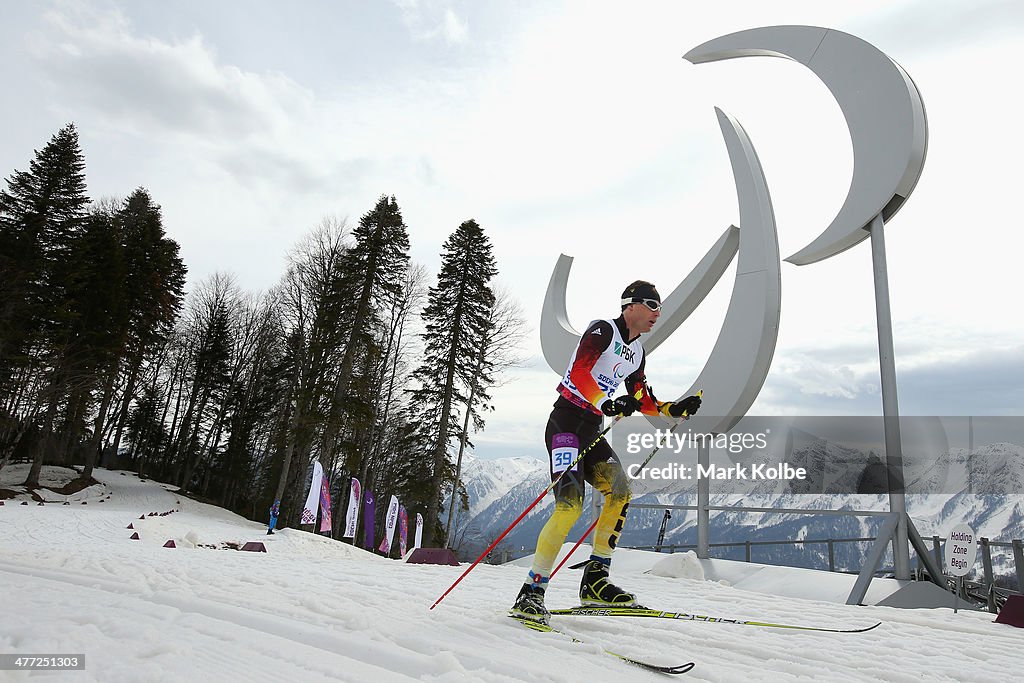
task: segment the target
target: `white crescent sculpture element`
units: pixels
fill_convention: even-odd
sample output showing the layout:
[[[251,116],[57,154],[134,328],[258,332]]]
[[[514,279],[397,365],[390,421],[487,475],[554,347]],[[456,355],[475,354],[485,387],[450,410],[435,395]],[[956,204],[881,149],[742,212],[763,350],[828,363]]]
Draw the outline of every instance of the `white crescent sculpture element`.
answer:
[[[703,388],[705,392],[701,413],[693,418],[700,431],[722,433],[734,426],[754,401],[766,377],[776,344],[781,306],[781,279],[776,227],[768,189],[756,152],[746,133],[738,123],[716,108],[732,166],[739,202],[740,228],[729,227],[694,269],[663,302],[663,313],[656,328],[643,345],[649,354],[674,331],[702,301],[727,268],[734,255],[739,254],[733,292],[720,335],[699,378],[684,396]],[[557,373],[564,372],[580,335],[570,325],[565,305],[566,288],[572,258],[562,254],[553,272],[546,293],[541,322],[542,349],[549,366]]]
[[[684,58],[695,64],[749,56],[772,56],[789,58],[806,66],[828,87],[839,105],[848,124],[853,148],[854,168],[849,192],[843,205],[830,225],[812,242],[785,260],[798,265],[806,265],[828,258],[857,244],[868,237],[871,220],[880,214],[886,223],[897,212],[912,192],[921,174],[927,150],[927,126],[925,109],[918,89],[908,74],[884,53],[862,39],[836,30],[807,26],[775,26],[746,30],[719,37],[699,45],[685,54]]]
[[[739,229],[730,226],[710,249],[700,262],[663,302],[662,314],[656,327],[644,342],[645,352],[650,353],[696,309],[724,273],[736,253],[739,243]],[[581,335],[569,322],[565,304],[568,280],[573,258],[562,253],[559,258],[550,278],[542,311],[541,330],[542,351],[549,366],[558,374],[565,370]]]
[[[705,391],[700,413],[692,418],[694,432],[723,433],[731,429],[745,414],[756,398],[767,376],[777,341],[781,308],[781,269],[775,220],[769,192],[755,148],[741,125],[716,107],[720,127],[728,150],[738,198],[740,222],[738,260],[732,295],[719,336],[703,369],[686,396],[701,388]]]

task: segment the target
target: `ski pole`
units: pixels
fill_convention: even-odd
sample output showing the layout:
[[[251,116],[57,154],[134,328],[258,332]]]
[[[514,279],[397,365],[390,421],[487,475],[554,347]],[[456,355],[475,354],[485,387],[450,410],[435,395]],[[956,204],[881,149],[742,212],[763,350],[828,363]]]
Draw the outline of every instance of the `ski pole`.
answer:
[[[571,471],[586,453],[600,442],[605,435],[623,416],[618,414],[607,427],[602,430],[594,441],[579,453],[569,466],[558,475],[540,494],[480,555],[431,606],[431,610],[438,605],[493,548],[538,504],[549,491],[553,489],[567,472]],[[643,389],[634,394],[636,399],[640,400]]]
[[[593,531],[596,527],[598,520],[596,517],[588,529],[584,533],[561,561],[549,575],[549,580],[556,574],[582,543]],[[640,466],[641,471],[651,460],[661,447],[660,443],[649,455]],[[673,433],[678,426],[691,417],[684,412],[682,419],[675,424],[669,431],[669,434]],[[697,394],[698,398],[702,396],[702,389]]]

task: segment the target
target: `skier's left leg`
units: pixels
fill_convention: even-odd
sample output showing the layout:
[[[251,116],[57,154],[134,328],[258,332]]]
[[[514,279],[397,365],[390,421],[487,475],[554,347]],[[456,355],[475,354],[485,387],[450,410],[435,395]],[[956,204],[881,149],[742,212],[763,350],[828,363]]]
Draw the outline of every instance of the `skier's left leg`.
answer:
[[[580,590],[580,599],[582,604],[630,606],[636,605],[636,596],[611,583],[608,579],[611,557],[623,529],[631,497],[629,481],[613,451],[608,459],[594,465],[589,483],[604,495],[604,504],[595,529],[593,553],[585,568]]]

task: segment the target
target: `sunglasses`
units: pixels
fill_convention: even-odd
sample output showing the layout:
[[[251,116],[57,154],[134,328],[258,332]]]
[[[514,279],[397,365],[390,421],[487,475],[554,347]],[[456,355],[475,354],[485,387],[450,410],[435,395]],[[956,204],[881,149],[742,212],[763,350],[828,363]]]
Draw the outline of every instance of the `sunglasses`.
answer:
[[[623,299],[621,303],[623,306],[627,306],[633,303],[642,303],[652,311],[656,312],[661,309],[661,302],[654,299]]]

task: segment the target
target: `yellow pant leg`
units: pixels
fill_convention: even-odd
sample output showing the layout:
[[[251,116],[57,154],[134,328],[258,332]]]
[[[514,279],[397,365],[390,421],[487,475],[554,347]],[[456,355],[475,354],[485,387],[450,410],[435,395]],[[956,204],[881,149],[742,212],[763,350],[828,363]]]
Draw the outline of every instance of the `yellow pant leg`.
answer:
[[[550,575],[557,555],[570,529],[581,514],[583,501],[581,493],[561,499],[556,499],[555,508],[539,535],[532,570],[533,574],[546,578]]]
[[[631,496],[631,492],[628,480],[618,462],[612,460],[595,464],[592,485],[604,495],[604,504],[595,529],[593,554],[599,557],[610,558],[623,528]]]

